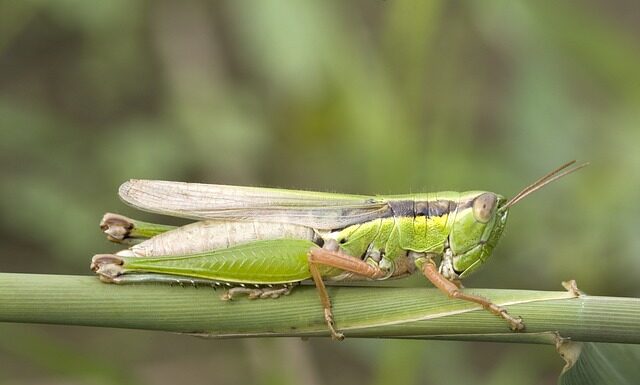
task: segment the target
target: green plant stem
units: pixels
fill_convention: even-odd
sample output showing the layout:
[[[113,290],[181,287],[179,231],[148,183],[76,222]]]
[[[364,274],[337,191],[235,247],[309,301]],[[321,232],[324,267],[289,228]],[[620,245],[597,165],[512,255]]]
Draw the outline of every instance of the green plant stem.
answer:
[[[0,273],[0,321],[130,328],[200,334],[215,337],[288,336],[329,336],[315,287],[298,287],[288,296],[277,299],[252,300],[240,298],[229,301],[220,301],[221,289],[216,292],[208,287],[184,287],[152,284],[136,285],[118,285],[101,283],[96,277]],[[474,289],[468,291],[485,296],[506,307],[510,313],[522,317],[526,325],[526,332],[516,333],[509,331],[506,323],[471,303],[447,298],[434,288],[329,287],[337,326],[348,337],[472,340],[538,343],[554,343],[556,334],[575,341],[640,343],[640,299],[590,296],[576,296],[566,291],[551,292],[512,290]]]

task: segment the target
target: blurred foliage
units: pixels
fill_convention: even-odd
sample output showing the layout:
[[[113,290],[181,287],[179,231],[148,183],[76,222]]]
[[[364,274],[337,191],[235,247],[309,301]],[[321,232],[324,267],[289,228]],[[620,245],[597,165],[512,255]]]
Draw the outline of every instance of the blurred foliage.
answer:
[[[466,282],[471,287],[558,289],[560,281],[574,277],[586,293],[627,296],[640,294],[634,274],[640,271],[637,192],[640,186],[640,70],[640,5],[636,2],[487,1],[483,2],[324,1],[218,2],[125,1],[91,2],[0,1],[0,271],[86,274],[90,255],[115,249],[102,238],[96,224],[105,210],[158,221],[123,206],[116,197],[117,185],[130,177],[286,187],[372,194],[446,190],[484,189],[510,195],[553,167],[573,158],[592,162],[592,166],[533,195],[513,210],[508,229],[489,266]],[[553,383],[562,363],[550,348],[443,342],[349,341],[339,344],[328,341],[203,341],[158,333],[3,325],[3,335],[16,340],[0,342],[0,380],[12,383],[91,383],[86,374],[95,368],[94,383],[174,383],[178,379],[218,379],[217,383],[281,383],[314,382],[427,383]],[[75,355],[83,357],[75,371],[68,368]],[[104,363],[122,374],[105,374]]]

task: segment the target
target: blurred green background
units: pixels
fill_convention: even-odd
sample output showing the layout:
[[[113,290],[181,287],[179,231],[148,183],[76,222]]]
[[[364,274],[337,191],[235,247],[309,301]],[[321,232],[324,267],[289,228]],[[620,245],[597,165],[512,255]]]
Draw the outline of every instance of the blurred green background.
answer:
[[[447,2],[435,1],[232,1],[220,2],[124,1],[0,1],[0,272],[87,274],[91,254],[118,250],[104,239],[96,225],[106,210],[149,220],[166,220],[126,208],[117,198],[117,185],[132,177],[376,194],[483,188],[510,196],[542,174],[573,158],[593,165],[527,198],[512,211],[507,231],[488,266],[465,282],[470,287],[560,290],[560,281],[575,278],[582,290],[597,295],[638,296],[640,204],[637,199],[640,183],[640,3],[631,1],[583,2],[527,1]],[[209,340],[157,332],[72,327],[2,324],[0,328],[0,384],[158,384],[195,383],[318,384],[322,383],[417,384],[552,384],[564,363],[550,347],[500,344],[346,339],[342,344],[323,339]]]

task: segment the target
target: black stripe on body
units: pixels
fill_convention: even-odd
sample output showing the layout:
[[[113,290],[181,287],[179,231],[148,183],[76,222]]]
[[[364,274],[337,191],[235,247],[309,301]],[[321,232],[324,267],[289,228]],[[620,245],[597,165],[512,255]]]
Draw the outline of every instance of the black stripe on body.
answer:
[[[415,208],[415,201],[411,200],[405,200],[403,201],[389,201],[388,203],[391,209],[393,217],[414,217],[416,213]]]
[[[416,202],[416,215],[423,215],[427,217],[440,217],[448,214],[456,210],[458,204],[454,201],[448,200],[438,200],[434,201],[428,201]]]
[[[455,201],[451,200],[414,201],[414,200],[393,200],[388,202],[390,210],[379,218],[400,217],[414,217],[418,216],[435,217],[439,217],[450,214],[458,209],[462,209],[470,207],[473,203],[473,200],[469,200],[459,203]]]
[[[412,200],[400,201],[389,201],[390,212],[388,216],[384,215],[384,219],[391,216],[398,217],[408,217],[425,216],[429,218],[432,217],[439,217],[450,214],[458,209],[463,209],[471,206],[473,200],[466,201],[459,204],[456,201],[440,199],[442,200],[428,201],[419,201],[417,202]]]

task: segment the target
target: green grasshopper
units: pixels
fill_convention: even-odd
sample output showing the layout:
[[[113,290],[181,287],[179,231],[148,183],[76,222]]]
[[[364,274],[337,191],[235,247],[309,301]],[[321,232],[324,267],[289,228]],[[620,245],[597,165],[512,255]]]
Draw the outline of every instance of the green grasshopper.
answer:
[[[382,280],[406,276],[418,271],[449,297],[473,302],[507,321],[512,331],[524,330],[524,322],[488,299],[462,291],[460,281],[485,263],[502,235],[510,208],[528,195],[551,182],[587,165],[574,166],[572,161],[545,175],[508,200],[499,194],[483,191],[426,193],[413,195],[369,196],[147,180],[131,180],[120,186],[119,195],[126,203],[146,211],[198,220],[188,225],[176,228],[139,222],[114,214],[106,214],[101,226],[111,240],[122,241],[129,240],[136,244],[116,254],[100,254],[93,257],[91,267],[103,281],[115,283],[153,282],[221,286],[226,288],[222,299],[229,300],[242,293],[252,298],[275,298],[289,293],[294,285],[311,279],[316,285],[324,311],[324,318],[332,337],[339,340],[345,337],[336,330],[325,281]]]

